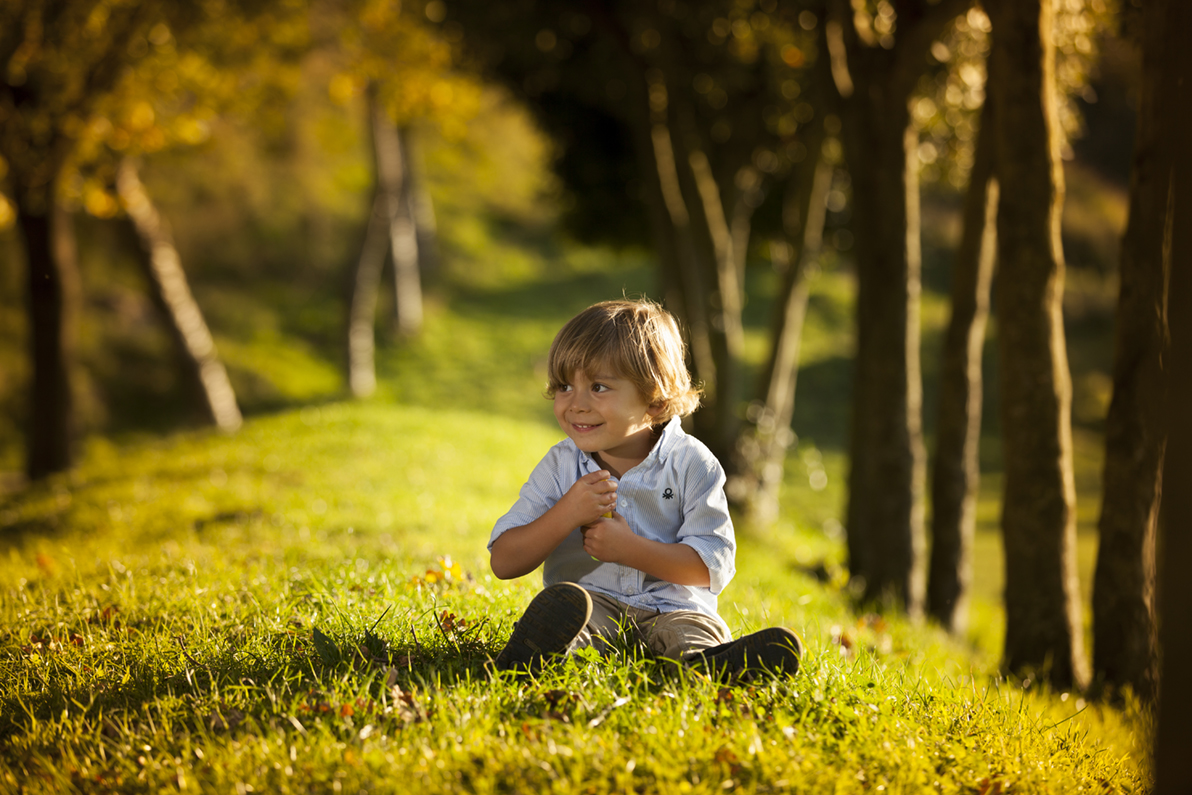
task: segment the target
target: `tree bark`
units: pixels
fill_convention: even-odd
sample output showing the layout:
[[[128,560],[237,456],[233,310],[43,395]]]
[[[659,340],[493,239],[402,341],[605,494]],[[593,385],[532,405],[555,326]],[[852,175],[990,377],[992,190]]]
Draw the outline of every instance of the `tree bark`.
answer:
[[[403,131],[382,115],[375,120],[380,126],[378,130],[378,152],[386,149],[387,170],[393,172],[381,177],[390,211],[389,224],[390,252],[393,263],[396,294],[394,306],[394,328],[399,336],[407,337],[419,334],[423,321],[423,303],[421,279],[420,255],[408,164],[402,139]]]
[[[390,255],[394,263],[394,328],[400,336],[416,335],[422,326],[422,296],[417,233],[412,207],[409,172],[400,130],[386,112],[375,84],[370,84],[366,92],[368,121],[373,151],[376,183],[361,251],[350,279],[347,326],[347,372],[349,389],[354,397],[368,397],[376,389],[375,344],[376,310],[385,258]]]
[[[218,356],[213,338],[191,291],[168,225],[160,215],[139,178],[136,166],[128,159],[120,164],[117,176],[117,189],[141,247],[141,264],[150,288],[151,297],[168,326],[184,370],[200,394],[210,420],[223,431],[230,432],[239,428],[243,420],[226,369]]]
[[[730,480],[735,476],[735,454],[740,426],[736,411],[741,398],[740,370],[744,343],[740,282],[735,270],[735,258],[720,186],[713,174],[700,138],[693,125],[691,113],[678,113],[667,103],[661,111],[668,115],[679,191],[690,222],[684,231],[689,236],[688,244],[695,256],[685,263],[685,268],[693,271],[688,282],[703,289],[694,297],[706,325],[706,336],[714,369],[711,377],[700,374],[705,382],[705,410],[696,416],[696,426],[700,437],[725,467]]]
[[[1097,679],[1112,687],[1130,686],[1145,700],[1154,696],[1157,656],[1153,603],[1155,582],[1155,536],[1162,489],[1162,472],[1166,434],[1164,408],[1167,335],[1167,303],[1164,249],[1171,162],[1157,140],[1163,123],[1162,89],[1165,0],[1156,0],[1144,9],[1144,62],[1131,182],[1129,219],[1122,246],[1119,304],[1116,317],[1113,397],[1106,421],[1106,454],[1103,476],[1103,498],[1093,596],[1093,671]]]
[[[963,215],[964,227],[953,276],[950,320],[942,356],[935,460],[931,480],[932,518],[932,541],[927,594],[927,613],[952,633],[962,633],[967,625],[968,588],[971,581],[971,552],[980,472],[978,456],[982,410],[982,354],[989,309],[990,289],[996,254],[996,219],[998,192],[993,152],[992,103],[987,98],[983,111]]]
[[[665,77],[660,70],[647,70],[626,45],[622,49],[627,74],[633,76],[633,100],[626,109],[638,161],[652,209],[651,218],[668,305],[688,332],[695,380],[704,386],[703,406],[694,419],[697,434],[731,472],[738,427],[735,410],[739,394],[738,371],[742,336],[738,282],[732,270],[732,251],[719,190],[691,126],[682,124],[670,102]],[[721,236],[718,249],[717,232],[708,228],[718,222]],[[729,292],[728,306],[721,298],[723,289]]]
[[[1155,795],[1174,795],[1188,791],[1187,753],[1192,746],[1192,681],[1187,673],[1192,669],[1192,634],[1188,630],[1188,617],[1192,615],[1192,488],[1192,417],[1187,409],[1192,403],[1192,296],[1192,154],[1187,145],[1192,136],[1192,52],[1184,41],[1192,22],[1192,7],[1188,3],[1170,0],[1165,23],[1165,61],[1162,96],[1168,113],[1162,134],[1164,148],[1172,165],[1172,192],[1168,211],[1169,257],[1169,306],[1177,309],[1169,314],[1170,345],[1167,414],[1167,441],[1163,478],[1168,487],[1163,490],[1158,544],[1159,554],[1158,622],[1161,653],[1161,673],[1155,746]]]
[[[909,101],[931,45],[947,23],[969,3],[944,1],[936,4],[906,3],[898,9],[898,35],[892,49],[881,48],[843,2],[835,3],[827,41],[843,113],[845,154],[853,181],[853,226],[856,231],[857,305],[857,344],[854,371],[847,532],[850,571],[866,602],[893,602],[913,616],[922,610],[924,583],[924,455],[921,430],[922,393],[919,350],[920,244],[917,135],[911,123]]]
[[[406,166],[405,186],[415,230],[419,270],[425,275],[435,271],[439,264],[439,250],[436,215],[432,198],[426,182],[423,164],[422,147],[422,130],[415,124],[402,125],[400,133],[402,159]]]
[[[24,183],[18,169],[11,169],[18,225],[24,245],[29,276],[27,302],[32,379],[26,440],[26,474],[31,481],[70,469],[73,462],[75,430],[73,377],[79,296],[79,279],[72,218],[56,201],[55,190],[56,181],[39,181],[31,185]]]
[[[997,225],[1000,269],[996,287],[1005,479],[1002,523],[1006,562],[1006,631],[1004,665],[1013,672],[1047,676],[1056,688],[1085,685],[1088,675],[1082,636],[1075,554],[1075,499],[1070,418],[1071,390],[1062,319],[1064,264],[1059,236],[1064,184],[1059,152],[1052,36],[1054,9],[1050,0],[1002,0],[987,7],[993,23],[995,125],[1000,194]]]
[[[824,138],[821,121],[807,138],[807,166],[790,182],[785,202],[796,206],[784,213],[785,237],[771,241],[771,254],[777,266],[786,260],[771,332],[771,350],[758,387],[758,399],[750,408],[751,432],[743,440],[743,472],[753,480],[746,504],[747,514],[761,525],[777,518],[779,489],[782,481],[786,454],[794,438],[791,426],[795,404],[795,394],[801,338],[809,299],[811,280],[817,272],[826,215],[826,202],[834,167],[821,156]],[[789,229],[786,217],[799,225]]]
[[[347,364],[349,389],[354,397],[363,398],[372,395],[376,389],[375,342],[376,308],[378,302],[382,271],[389,248],[388,223],[389,219],[385,199],[379,190],[375,190],[360,255],[352,273],[349,302],[347,344]]]

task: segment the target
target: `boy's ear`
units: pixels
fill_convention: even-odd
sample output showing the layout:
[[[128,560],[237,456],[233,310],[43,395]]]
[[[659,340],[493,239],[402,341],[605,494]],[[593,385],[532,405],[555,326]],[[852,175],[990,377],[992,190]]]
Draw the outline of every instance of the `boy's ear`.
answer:
[[[647,415],[651,417],[655,417],[665,409],[665,401],[659,400],[647,407]]]

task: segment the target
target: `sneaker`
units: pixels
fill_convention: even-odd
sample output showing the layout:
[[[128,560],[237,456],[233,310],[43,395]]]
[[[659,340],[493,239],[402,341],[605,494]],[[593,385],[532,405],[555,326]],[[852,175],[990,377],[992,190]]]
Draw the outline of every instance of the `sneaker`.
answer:
[[[591,598],[583,588],[572,583],[559,583],[547,587],[534,598],[514,627],[512,636],[495,660],[496,670],[531,670],[537,668],[546,657],[565,651],[589,620],[592,609]]]
[[[800,638],[792,631],[783,627],[771,627],[742,637],[734,641],[704,650],[701,655],[709,673],[717,678],[729,678],[752,674],[762,670],[775,674],[795,675],[799,669],[803,648]]]

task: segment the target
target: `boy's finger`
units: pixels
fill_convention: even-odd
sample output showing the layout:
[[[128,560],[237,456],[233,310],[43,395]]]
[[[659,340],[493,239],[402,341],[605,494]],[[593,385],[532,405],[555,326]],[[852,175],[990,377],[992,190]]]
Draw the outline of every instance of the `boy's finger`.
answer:
[[[610,478],[611,473],[605,470],[599,470],[599,471],[587,474],[580,479],[586,483],[593,484]]]

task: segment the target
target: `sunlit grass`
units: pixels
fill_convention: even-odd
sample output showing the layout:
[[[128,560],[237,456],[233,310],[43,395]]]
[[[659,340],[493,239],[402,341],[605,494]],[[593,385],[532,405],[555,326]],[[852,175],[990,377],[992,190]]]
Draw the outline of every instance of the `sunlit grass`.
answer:
[[[530,680],[490,679],[483,668],[538,585],[534,576],[503,583],[488,575],[484,545],[491,525],[557,431],[542,422],[477,412],[371,402],[331,403],[252,420],[236,437],[200,432],[119,447],[93,443],[77,472],[9,499],[0,512],[0,527],[12,542],[0,567],[0,782],[27,792],[194,789],[202,791],[507,791],[612,792],[835,791],[882,786],[888,791],[1062,790],[1145,791],[1147,718],[1135,708],[1123,712],[999,679],[996,650],[970,650],[935,629],[853,612],[840,576],[819,576],[814,566],[838,548],[819,526],[806,462],[791,467],[788,507],[778,528],[766,535],[743,531],[738,576],[722,597],[722,612],[736,633],[780,623],[801,631],[808,648],[805,669],[794,679],[723,688],[692,676],[675,676],[631,651],[606,660],[582,658]]]

